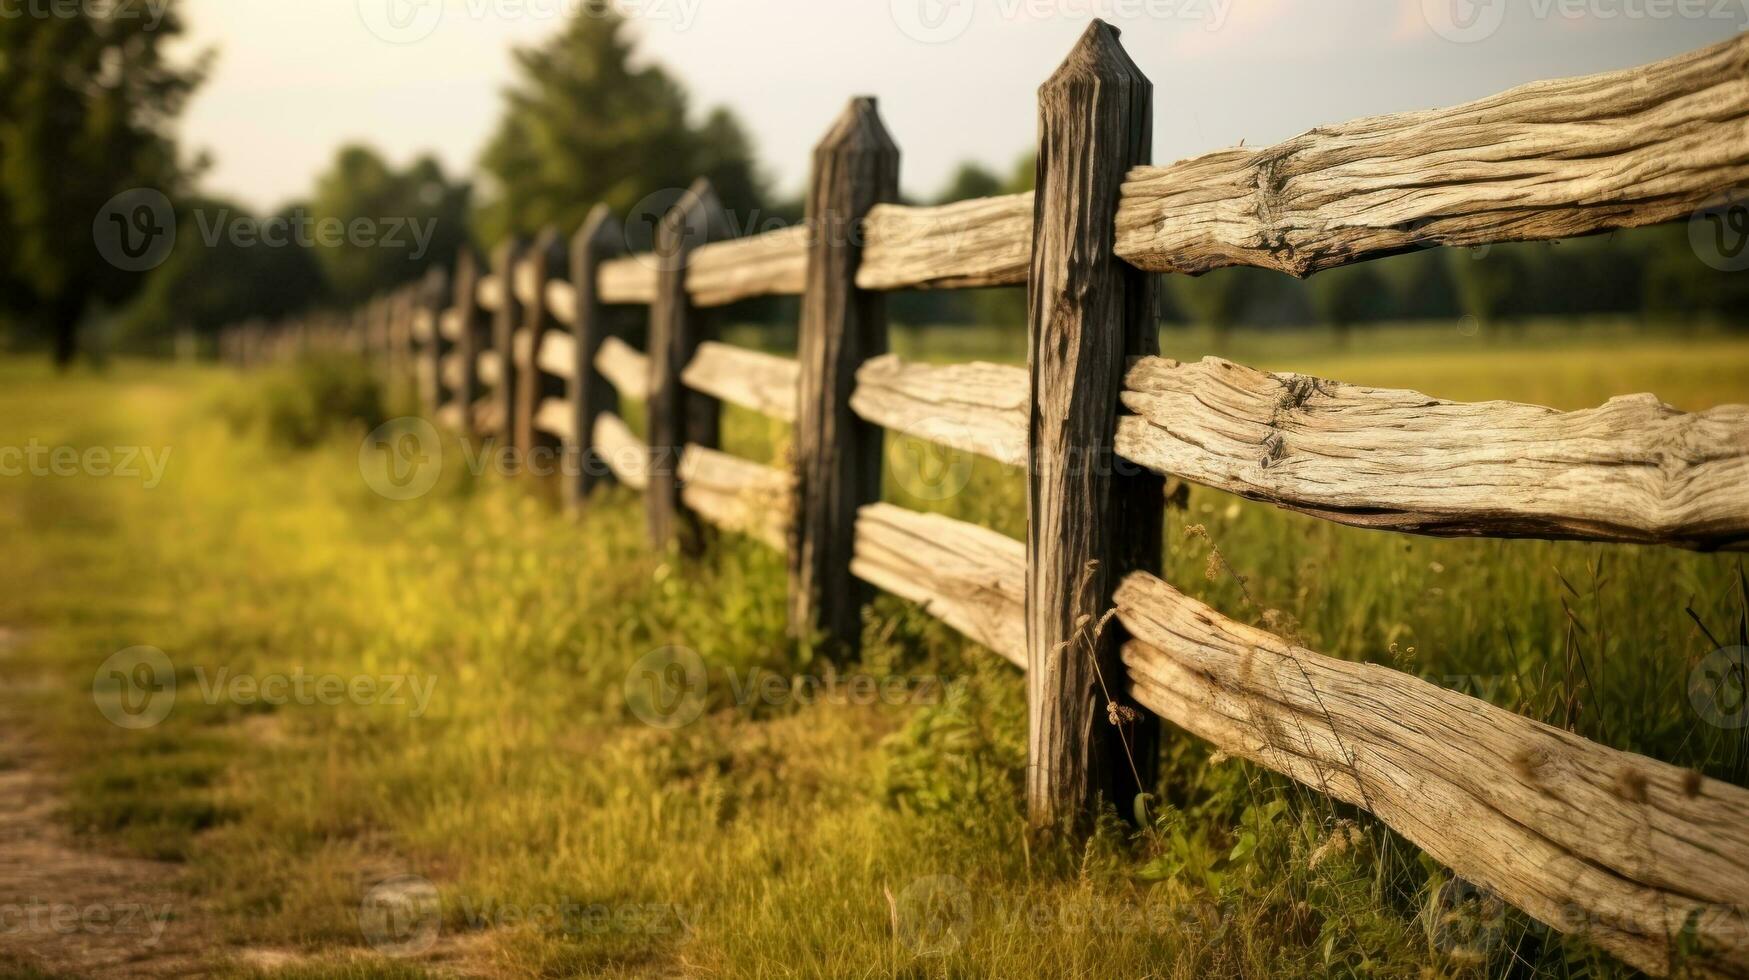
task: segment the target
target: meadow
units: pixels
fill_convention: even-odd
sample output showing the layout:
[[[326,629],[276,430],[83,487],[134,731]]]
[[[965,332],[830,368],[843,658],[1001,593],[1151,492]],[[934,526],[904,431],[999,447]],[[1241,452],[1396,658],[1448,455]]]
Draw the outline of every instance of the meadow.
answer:
[[[65,377],[21,357],[0,362],[0,446],[147,447],[169,454],[161,479],[51,474],[0,477],[0,624],[12,638],[0,660],[8,717],[65,779],[57,819],[90,848],[166,861],[180,918],[212,939],[205,966],[226,977],[643,976],[1615,977],[1632,974],[1605,956],[1478,895],[1457,903],[1446,872],[1370,817],[1168,729],[1155,806],[1140,829],[1111,816],[1084,847],[1032,839],[1024,830],[1025,700],[1022,678],[1005,662],[890,595],[869,609],[861,661],[838,666],[786,636],[783,556],[757,543],[723,535],[701,561],[650,551],[636,495],[610,487],[571,515],[539,481],[468,472],[479,448],[450,441],[437,487],[413,501],[386,500],[360,477],[361,439],[408,400],[355,365],[320,361],[243,376],[218,368],[131,362]],[[1749,785],[1746,733],[1706,723],[1689,699],[1690,672],[1709,651],[1743,640],[1749,601],[1739,557],[1633,546],[1422,538],[1339,527],[1193,486],[1169,491],[1166,578],[1225,613],[1335,656],[1386,663],[1605,743]],[[1468,400],[1504,398],[1574,409],[1648,389],[1684,410],[1749,400],[1749,336],[1622,323],[1534,324],[1502,335],[1420,325],[1353,332],[1166,333],[1164,352],[1184,359],[1213,351],[1244,363]],[[892,439],[887,499],[1022,534],[1025,490],[1019,472]],[[177,696],[167,718],[135,731],[105,717],[105,657],[145,644],[174,664]],[[696,652],[708,670],[707,701],[689,724],[649,724],[639,665],[674,646]],[[947,360],[1023,357],[1014,330],[896,330],[901,353]],[[270,699],[228,680],[304,677],[372,681],[368,695]],[[786,428],[731,410],[725,448],[763,461],[782,458]],[[386,886],[430,917],[412,931],[380,917]],[[0,974],[39,975],[25,958],[0,956]]]

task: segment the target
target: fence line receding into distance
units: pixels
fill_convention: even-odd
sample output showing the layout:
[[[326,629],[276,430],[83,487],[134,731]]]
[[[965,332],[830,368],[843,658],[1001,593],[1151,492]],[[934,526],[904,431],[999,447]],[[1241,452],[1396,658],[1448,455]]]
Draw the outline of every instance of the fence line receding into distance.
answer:
[[[1063,827],[1132,789],[1092,666],[1124,679],[1139,717],[1123,734],[1144,743],[1158,718],[1373,814],[1435,858],[1552,927],[1585,935],[1630,964],[1655,974],[1749,975],[1749,791],[1584,739],[1387,668],[1326,657],[1225,617],[1158,578],[1164,474],[1344,524],[1422,534],[1558,538],[1749,550],[1749,407],[1681,413],[1644,394],[1574,413],[1504,402],[1468,404],[1207,360],[1181,365],[1152,349],[1148,275],[1248,265],[1301,275],[1411,249],[1573,236],[1682,218],[1749,179],[1749,37],[1624,72],[1532,84],[1453,109],[1377,117],[1319,129],[1268,148],[1224,150],[1165,166],[1148,165],[1153,95],[1109,26],[1095,22],[1040,92],[1039,191],[928,208],[896,203],[898,153],[870,99],[854,100],[817,149],[806,224],[733,240],[708,183],[695,184],[661,223],[657,254],[624,255],[616,220],[600,207],[567,244],[554,229],[526,247],[504,243],[488,270],[464,254],[448,288],[439,274],[346,316],[226,331],[223,353],[242,365],[317,344],[367,350],[417,381],[429,413],[445,427],[527,449],[560,441],[581,463],[568,497],[583,506],[592,485],[612,479],[645,492],[655,545],[697,548],[709,526],[747,534],[790,553],[793,628],[854,648],[866,587],[906,597],[1027,672],[1030,687],[1029,812],[1036,825]],[[1030,366],[910,364],[887,352],[884,291],[1022,284],[1029,289]],[[1026,469],[1029,541],[943,517],[880,502],[880,433],[888,429]],[[801,295],[800,356],[791,360],[717,342],[714,308],[759,295]],[[796,452],[782,469],[733,457],[715,448],[723,400],[797,425]],[[650,352],[613,335],[613,306],[651,306]],[[639,441],[617,412],[619,397],[644,401],[654,448]],[[1116,623],[1096,642],[1082,624],[1115,608]]]

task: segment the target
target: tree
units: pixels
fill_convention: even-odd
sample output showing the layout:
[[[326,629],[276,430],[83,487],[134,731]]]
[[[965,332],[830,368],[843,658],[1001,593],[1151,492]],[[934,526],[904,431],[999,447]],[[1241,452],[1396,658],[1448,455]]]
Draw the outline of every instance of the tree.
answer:
[[[336,300],[353,306],[395,286],[418,279],[433,265],[449,269],[467,240],[467,219],[472,188],[465,184],[448,182],[440,165],[431,157],[421,157],[403,171],[397,172],[374,151],[362,146],[342,147],[330,169],[318,178],[306,222],[317,260]]]
[[[78,326],[96,305],[119,304],[140,289],[152,260],[168,252],[175,200],[194,168],[184,168],[168,128],[205,73],[205,57],[190,66],[173,65],[164,51],[183,30],[173,1],[149,13],[143,5],[76,4],[50,13],[27,11],[0,20],[0,266],[10,278],[2,301],[16,320],[42,325],[53,335],[55,361],[64,368],[76,355]]]
[[[327,299],[326,284],[312,248],[262,232],[271,223],[283,228],[307,216],[307,207],[291,207],[263,222],[249,215],[245,209],[223,200],[196,200],[198,221],[232,227],[232,221],[252,226],[255,232],[244,240],[227,233],[210,239],[194,234],[180,234],[173,253],[151,276],[122,316],[122,331],[126,339],[142,346],[186,329],[207,336],[230,324],[253,317],[276,319],[309,309]]]
[[[567,233],[579,226],[593,204],[604,203],[627,219],[630,233],[649,235],[651,221],[636,219],[661,213],[698,175],[711,179],[725,207],[745,231],[762,203],[764,189],[742,126],[728,110],[714,110],[696,127],[689,122],[687,97],[680,85],[656,65],[632,66],[634,49],[622,19],[602,0],[588,0],[563,33],[543,46],[516,52],[519,81],[507,94],[507,109],[481,160],[492,199],[478,215],[479,236],[487,245],[511,234],[531,235],[550,223]]]

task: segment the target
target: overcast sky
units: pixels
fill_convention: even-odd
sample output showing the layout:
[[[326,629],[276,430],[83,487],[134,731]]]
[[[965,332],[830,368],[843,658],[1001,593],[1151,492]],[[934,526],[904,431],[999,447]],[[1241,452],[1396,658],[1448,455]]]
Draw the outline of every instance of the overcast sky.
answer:
[[[962,160],[978,160],[1004,173],[1033,140],[1036,91],[1094,14],[1119,27],[1131,56],[1155,84],[1156,163],[1236,144],[1265,145],[1307,129],[1357,116],[1454,104],[1531,80],[1635,66],[1731,37],[1749,24],[1749,0],[619,0],[631,16],[641,52],[684,81],[697,113],[716,103],[730,106],[749,128],[766,175],[786,194],[803,186],[809,150],[850,95],[873,94],[902,151],[902,184],[911,195],[931,196]],[[455,173],[470,172],[500,113],[502,93],[512,80],[511,50],[550,38],[580,0],[184,0],[193,48],[216,48],[219,61],[182,122],[186,145],[214,158],[205,187],[263,210],[304,194],[340,144],[372,143],[398,163],[431,150]]]

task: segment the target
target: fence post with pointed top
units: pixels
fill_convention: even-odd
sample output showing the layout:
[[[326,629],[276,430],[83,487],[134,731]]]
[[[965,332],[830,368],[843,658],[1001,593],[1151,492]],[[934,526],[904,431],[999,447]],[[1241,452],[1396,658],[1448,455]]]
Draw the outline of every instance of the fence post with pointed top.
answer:
[[[702,341],[713,338],[715,314],[694,306],[686,289],[686,269],[697,246],[728,237],[728,219],[709,181],[700,177],[662,218],[657,230],[655,261],[659,262],[656,293],[651,308],[649,338],[650,379],[647,406],[647,428],[650,457],[646,495],[648,526],[652,542],[661,549],[677,542],[686,554],[700,554],[705,544],[706,525],[686,507],[682,499],[678,465],[687,444],[717,448],[721,406],[714,397],[686,388],[680,377]]]
[[[809,245],[798,341],[799,382],[794,445],[795,507],[789,546],[789,596],[791,629],[803,638],[822,634],[848,654],[859,646],[862,609],[873,591],[850,573],[858,508],[881,499],[883,429],[858,418],[849,407],[859,365],[888,351],[885,295],[857,288],[854,280],[861,260],[863,219],[874,205],[898,199],[899,150],[882,123],[873,97],[854,98],[815,150],[807,210]]]
[[[1039,93],[1038,157],[1028,301],[1030,381],[1026,625],[1028,658],[1029,756],[1027,779],[1029,822],[1036,828],[1083,828],[1101,799],[1128,815],[1134,794],[1151,786],[1157,730],[1150,714],[1109,710],[1112,702],[1126,706],[1116,621],[1103,622],[1116,584],[1131,570],[1158,570],[1162,553],[1163,479],[1117,459],[1112,449],[1127,358],[1158,352],[1148,276],[1121,261],[1114,253],[1115,220],[1121,184],[1129,168],[1150,161],[1152,88],[1124,51],[1115,28],[1096,20]]]
[[[570,255],[570,276],[575,296],[573,322],[575,360],[567,394],[572,415],[572,434],[566,457],[576,470],[565,477],[566,500],[573,506],[580,506],[596,484],[611,479],[611,473],[595,453],[593,436],[596,420],[617,406],[617,393],[594,365],[601,345],[610,333],[609,315],[598,295],[597,278],[600,263],[624,251],[624,232],[605,203],[594,207],[572,240]]]

